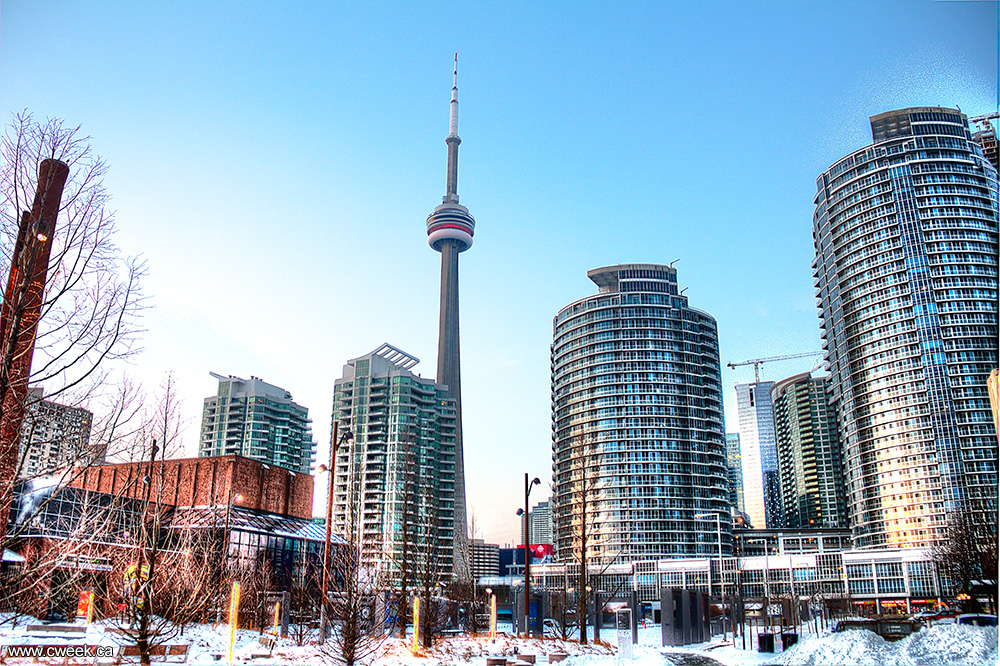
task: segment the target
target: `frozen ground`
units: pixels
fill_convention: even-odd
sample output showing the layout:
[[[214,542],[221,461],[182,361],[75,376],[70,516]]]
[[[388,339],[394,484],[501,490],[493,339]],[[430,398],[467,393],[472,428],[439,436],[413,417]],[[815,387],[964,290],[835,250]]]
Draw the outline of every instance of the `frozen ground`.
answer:
[[[383,652],[374,662],[374,666],[457,666],[463,664],[484,666],[487,656],[512,656],[516,653],[536,655],[538,663],[546,663],[550,654],[564,652],[571,656],[561,663],[567,666],[664,666],[796,666],[800,665],[861,666],[874,665],[897,666],[998,666],[997,629],[955,625],[942,625],[925,629],[899,642],[887,642],[869,631],[852,631],[836,634],[801,635],[799,643],[786,651],[771,654],[741,649],[719,641],[675,648],[660,648],[660,627],[653,626],[640,630],[639,645],[633,646],[633,660],[626,661],[618,654],[615,631],[608,629],[601,632],[602,643],[584,646],[555,639],[518,639],[504,632],[492,644],[487,637],[456,637],[438,640],[433,648],[411,653],[409,644],[399,639],[390,639],[382,646]],[[283,664],[329,664],[334,662],[311,645],[299,646],[290,638],[281,638],[271,654],[257,641],[259,632],[243,630],[238,632],[233,663],[256,666],[275,666]],[[187,664],[224,664],[229,626],[197,625],[185,629],[184,634],[169,642],[191,644]],[[0,645],[65,644],[116,645],[122,637],[106,631],[98,622],[90,626],[85,634],[75,638],[31,635],[23,624],[16,627],[5,621],[0,627]],[[31,659],[16,660],[7,658],[6,663],[32,663]],[[55,660],[49,663],[93,663],[90,659],[78,662]]]

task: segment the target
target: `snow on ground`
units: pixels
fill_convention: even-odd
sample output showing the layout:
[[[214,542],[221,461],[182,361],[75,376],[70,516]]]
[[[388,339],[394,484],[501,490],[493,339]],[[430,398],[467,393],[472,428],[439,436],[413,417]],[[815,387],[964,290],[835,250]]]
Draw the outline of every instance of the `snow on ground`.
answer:
[[[434,647],[411,653],[409,640],[388,638],[373,666],[485,666],[486,656],[536,655],[539,663],[546,663],[549,655],[560,651],[570,655],[563,666],[660,666],[679,665],[702,666],[870,666],[998,666],[997,629],[952,625],[933,626],[898,642],[887,642],[871,632],[862,630],[839,633],[801,634],[798,643],[782,653],[779,639],[774,653],[761,653],[730,644],[719,641],[680,647],[660,647],[660,627],[654,624],[639,630],[639,644],[632,647],[633,661],[623,661],[617,653],[617,633],[612,629],[601,630],[601,643],[582,646],[577,642],[554,639],[520,639],[502,632],[493,643],[487,636],[459,636],[436,640]],[[330,664],[334,661],[312,645],[298,646],[293,638],[281,638],[271,653],[258,641],[259,631],[238,630],[232,663],[259,666]],[[187,665],[225,665],[229,627],[225,625],[195,625],[186,627],[182,634],[167,641],[171,644],[191,644]],[[15,628],[7,618],[0,618],[0,645],[44,645],[65,644],[116,645],[124,640],[120,635],[105,631],[101,623],[92,624],[84,635],[73,638],[31,634],[23,620]],[[6,663],[31,663],[31,659],[17,660],[7,658]]]

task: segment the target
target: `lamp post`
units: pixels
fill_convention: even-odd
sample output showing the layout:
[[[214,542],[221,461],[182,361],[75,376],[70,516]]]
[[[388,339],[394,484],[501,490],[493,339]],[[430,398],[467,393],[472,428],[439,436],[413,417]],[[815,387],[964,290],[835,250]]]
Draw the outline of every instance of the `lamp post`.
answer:
[[[536,477],[529,484],[529,475],[525,472],[524,479],[524,508],[517,511],[517,515],[522,516],[523,520],[524,544],[524,554],[525,564],[524,568],[525,582],[524,602],[525,634],[526,638],[530,636],[529,629],[530,612],[529,608],[530,598],[530,526],[528,518],[529,497],[531,489],[536,485],[540,485],[540,479]]]
[[[721,521],[719,512],[712,514],[696,514],[693,518],[706,518],[714,515],[716,520],[719,557],[720,584],[721,592],[721,602],[723,617],[723,621],[722,625],[723,631],[723,642],[726,642],[726,617],[725,594],[725,585],[723,569],[723,554],[721,534]],[[709,569],[709,577],[710,595],[711,593],[711,572]]]
[[[325,643],[327,636],[327,604],[329,571],[331,555],[332,527],[332,514],[334,494],[334,481],[335,459],[339,445],[346,441],[353,440],[353,433],[349,430],[345,430],[338,438],[338,430],[339,422],[335,420],[333,426],[329,464],[325,468],[321,465],[319,470],[328,472],[327,486],[327,499],[323,567],[321,579],[321,593],[319,643]]]

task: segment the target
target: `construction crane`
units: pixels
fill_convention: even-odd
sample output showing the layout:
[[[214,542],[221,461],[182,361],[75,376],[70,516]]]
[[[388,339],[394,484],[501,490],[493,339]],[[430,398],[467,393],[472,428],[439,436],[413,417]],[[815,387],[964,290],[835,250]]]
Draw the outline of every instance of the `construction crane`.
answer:
[[[991,163],[1000,168],[1000,156],[998,156],[998,138],[996,130],[990,121],[1000,119],[1000,113],[996,112],[973,117],[968,119],[979,126],[972,136],[973,140],[978,141],[982,147],[984,154]]]
[[[812,357],[824,353],[819,350],[814,352],[801,353],[748,360],[740,362],[730,362],[726,366],[734,370],[737,366],[754,365],[755,383],[759,383],[760,379],[759,374],[759,366],[766,362],[780,361],[798,358]]]
[[[986,121],[1000,118],[1000,113],[994,112],[969,118],[970,121],[979,124],[981,128],[985,129],[989,128],[992,129],[991,125]]]

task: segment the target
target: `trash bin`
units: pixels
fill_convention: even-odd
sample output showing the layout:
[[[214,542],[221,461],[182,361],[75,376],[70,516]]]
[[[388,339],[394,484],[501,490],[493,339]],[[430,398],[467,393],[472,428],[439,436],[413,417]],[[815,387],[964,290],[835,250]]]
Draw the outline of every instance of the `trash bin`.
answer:
[[[795,632],[783,632],[781,634],[783,650],[786,650],[797,643],[798,639],[798,634]]]
[[[758,651],[772,653],[774,652],[774,634],[770,633],[758,633]]]

